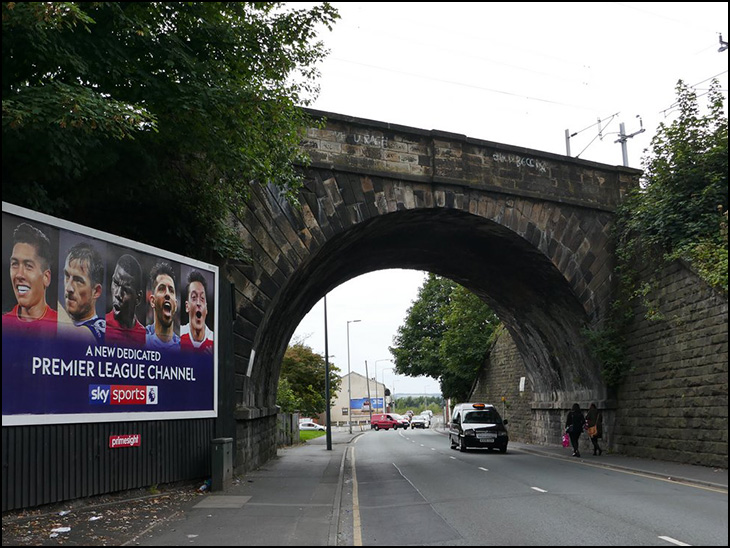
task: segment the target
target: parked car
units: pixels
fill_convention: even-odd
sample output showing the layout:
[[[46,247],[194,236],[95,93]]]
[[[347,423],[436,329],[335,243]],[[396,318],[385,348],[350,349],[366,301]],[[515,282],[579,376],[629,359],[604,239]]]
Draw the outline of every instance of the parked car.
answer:
[[[430,428],[430,418],[426,415],[415,415],[411,420],[411,428]]]
[[[389,413],[384,414],[373,414],[371,421],[371,429],[378,430],[383,429],[387,430],[391,428],[395,430],[402,426],[401,422],[397,415]]]
[[[506,452],[509,439],[505,425],[509,422],[502,419],[497,410],[493,405],[481,403],[463,403],[455,406],[452,415],[452,420],[449,424],[449,439],[452,449],[458,447],[461,451],[465,451],[469,448],[476,448],[499,449],[502,453]]]
[[[326,428],[323,426],[313,422],[314,421],[301,421],[299,424],[299,429],[302,430],[326,431]]]

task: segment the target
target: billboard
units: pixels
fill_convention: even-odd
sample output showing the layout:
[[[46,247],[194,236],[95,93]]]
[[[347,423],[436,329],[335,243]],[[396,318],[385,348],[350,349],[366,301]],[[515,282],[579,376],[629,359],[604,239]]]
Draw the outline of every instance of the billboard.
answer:
[[[2,217],[2,426],[217,417],[217,303],[219,276],[218,267],[3,202]]]
[[[383,412],[383,398],[350,398],[350,408],[352,411],[352,415],[369,415],[370,412]]]

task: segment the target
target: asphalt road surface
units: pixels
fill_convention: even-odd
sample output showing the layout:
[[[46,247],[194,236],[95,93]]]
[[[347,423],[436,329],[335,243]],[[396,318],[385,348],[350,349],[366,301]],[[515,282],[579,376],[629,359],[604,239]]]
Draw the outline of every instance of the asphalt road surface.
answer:
[[[638,474],[592,466],[584,461],[559,459],[508,449],[507,454],[475,449],[465,453],[450,449],[447,437],[432,430],[382,431],[368,432],[356,439],[346,456],[346,492],[342,502],[346,509],[341,527],[354,545],[570,545],[574,546],[603,545],[647,546],[728,545],[727,494],[708,488],[680,484]]]

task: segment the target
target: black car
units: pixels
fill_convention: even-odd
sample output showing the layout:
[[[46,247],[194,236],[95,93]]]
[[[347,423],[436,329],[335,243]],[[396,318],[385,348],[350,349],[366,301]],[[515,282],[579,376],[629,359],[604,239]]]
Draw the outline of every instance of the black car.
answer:
[[[494,406],[482,403],[465,403],[456,405],[453,411],[452,420],[449,425],[449,438],[452,449],[458,447],[461,451],[465,451],[469,448],[485,448],[490,450],[497,449],[502,453],[506,452],[509,439],[505,425],[509,422],[502,419]]]

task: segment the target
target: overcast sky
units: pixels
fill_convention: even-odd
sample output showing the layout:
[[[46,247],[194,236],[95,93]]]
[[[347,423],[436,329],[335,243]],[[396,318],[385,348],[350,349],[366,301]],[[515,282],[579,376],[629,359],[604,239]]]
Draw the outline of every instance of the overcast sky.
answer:
[[[718,3],[496,3],[383,3],[333,2],[342,15],[332,32],[323,32],[321,38],[332,52],[321,67],[321,92],[313,107],[321,110],[418,128],[443,130],[481,139],[566,155],[565,129],[578,134],[570,139],[571,156],[613,165],[622,165],[622,151],[617,141],[620,121],[624,123],[627,135],[646,129],[626,141],[630,167],[638,168],[659,122],[671,123],[676,83],[680,78],[703,94],[713,76],[719,80],[727,98],[728,51],[718,52],[720,34],[727,41],[728,3]],[[424,273],[411,271],[381,271],[356,278],[336,288],[328,297],[329,347],[333,363],[347,372],[347,320],[363,320],[350,325],[350,369],[365,374],[365,360],[372,369],[375,361],[391,358],[388,347],[424,279]],[[387,361],[378,361],[378,379],[398,392],[439,392],[437,381],[394,376]],[[319,353],[324,354],[323,304],[320,300],[294,334]]]

